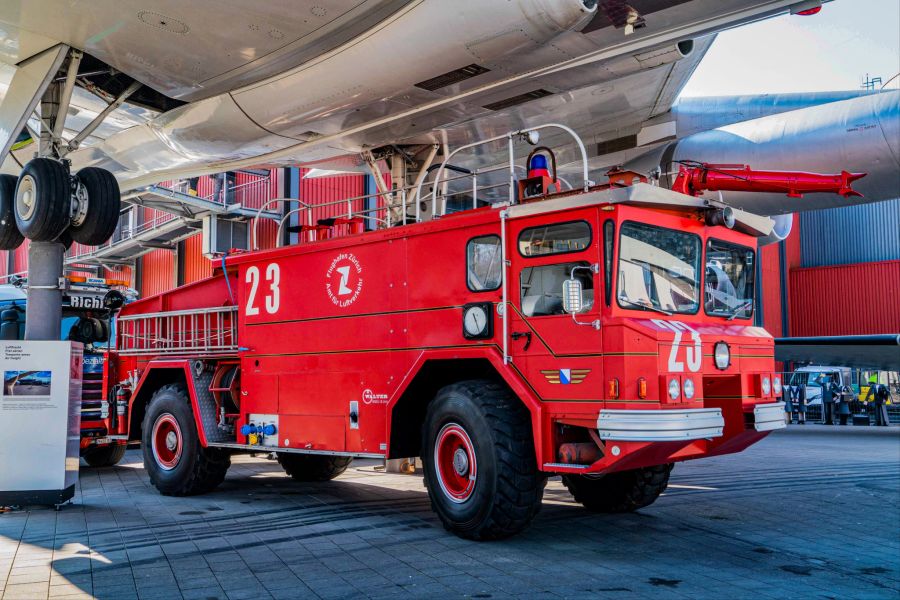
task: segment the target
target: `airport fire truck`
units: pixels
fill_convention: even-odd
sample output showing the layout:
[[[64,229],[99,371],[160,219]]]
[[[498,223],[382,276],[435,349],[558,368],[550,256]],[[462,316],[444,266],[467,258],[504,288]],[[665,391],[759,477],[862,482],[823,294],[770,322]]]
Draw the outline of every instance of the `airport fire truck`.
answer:
[[[343,472],[353,457],[421,457],[432,506],[448,530],[471,539],[494,539],[520,532],[538,512],[547,476],[558,474],[579,503],[594,511],[630,511],[648,506],[664,491],[674,462],[738,452],[785,424],[771,336],[752,321],[758,239],[771,233],[772,221],[699,196],[708,177],[720,189],[778,189],[794,195],[847,185],[846,177],[756,172],[740,167],[684,166],[672,192],[633,172],[612,172],[608,185],[591,184],[582,141],[583,183],[570,190],[546,163],[555,162],[549,148],[535,148],[524,179],[513,157],[513,141],[536,141],[535,129],[478,142],[509,144],[508,182],[492,188],[507,191],[506,199],[485,205],[475,182],[466,198],[471,207],[453,212],[442,184],[455,155],[476,143],[447,154],[437,170],[431,192],[402,207],[399,219],[381,207],[379,228],[363,231],[374,214],[354,212],[297,228],[305,239],[293,245],[225,256],[211,278],[126,305],[118,317],[115,349],[110,352],[104,376],[108,396],[128,404],[117,433],[141,442],[149,480],[165,495],[208,493],[223,481],[233,452],[274,452],[285,471],[298,481],[325,481]],[[453,177],[478,177],[470,171]]]

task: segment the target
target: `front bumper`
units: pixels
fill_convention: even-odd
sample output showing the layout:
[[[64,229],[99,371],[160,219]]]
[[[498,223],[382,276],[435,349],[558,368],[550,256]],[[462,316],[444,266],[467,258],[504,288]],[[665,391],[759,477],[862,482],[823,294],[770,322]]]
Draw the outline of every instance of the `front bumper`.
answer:
[[[697,409],[647,410],[627,410],[607,409],[601,410],[597,422],[598,436],[603,440],[650,442],[686,441],[715,438],[723,435],[724,419],[720,408],[702,408]]]
[[[754,429],[759,432],[766,432],[786,427],[785,412],[784,414],[785,405],[782,401],[768,404],[759,404],[755,405],[753,410],[754,422]]]

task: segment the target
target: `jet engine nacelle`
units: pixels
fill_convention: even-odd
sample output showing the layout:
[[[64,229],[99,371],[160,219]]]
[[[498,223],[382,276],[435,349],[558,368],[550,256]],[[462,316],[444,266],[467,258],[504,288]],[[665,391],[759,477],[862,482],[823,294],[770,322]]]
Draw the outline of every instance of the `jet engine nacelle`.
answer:
[[[852,186],[865,197],[844,198],[837,194],[816,193],[793,199],[779,193],[723,192],[723,198],[729,205],[762,215],[784,215],[788,218],[776,220],[777,239],[783,239],[790,231],[790,213],[900,198],[900,179],[896,176],[900,168],[900,91],[892,90],[879,93],[754,119],[695,134],[661,146],[626,163],[624,169],[648,174],[659,173],[660,186],[671,187],[678,173],[680,161],[693,161],[705,163],[750,165],[753,169],[802,171],[827,173],[844,171],[868,173]]]

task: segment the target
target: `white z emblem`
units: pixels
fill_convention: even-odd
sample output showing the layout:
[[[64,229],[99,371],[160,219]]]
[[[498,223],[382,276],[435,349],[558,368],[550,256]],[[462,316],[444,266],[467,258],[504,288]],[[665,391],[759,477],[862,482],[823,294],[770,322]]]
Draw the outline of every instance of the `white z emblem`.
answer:
[[[347,284],[349,280],[350,267],[348,266],[337,267],[336,270],[340,275],[340,280],[338,292],[338,295],[344,295],[351,294],[353,290],[347,287]]]
[[[653,319],[653,323],[661,328],[671,330],[674,334],[674,336],[668,360],[668,370],[671,372],[683,372],[685,367],[684,362],[678,360],[678,355],[680,346],[684,332],[689,332],[694,345],[685,347],[685,354],[688,370],[692,372],[696,372],[700,370],[702,363],[702,343],[701,336],[687,324],[679,321],[668,321]]]

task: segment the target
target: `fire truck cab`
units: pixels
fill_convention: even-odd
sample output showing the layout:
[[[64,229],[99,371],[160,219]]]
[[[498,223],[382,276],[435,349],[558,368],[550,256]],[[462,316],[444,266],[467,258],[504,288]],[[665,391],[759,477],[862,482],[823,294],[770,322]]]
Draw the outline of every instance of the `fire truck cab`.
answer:
[[[165,495],[207,493],[223,480],[233,452],[274,451],[288,474],[300,481],[323,481],[339,475],[354,457],[421,457],[432,506],[450,531],[472,539],[502,538],[522,530],[538,512],[547,475],[559,474],[576,499],[593,511],[631,511],[652,504],[665,489],[673,463],[739,451],[784,425],[780,377],[775,373],[772,336],[753,324],[757,238],[770,234],[772,221],[712,201],[664,189],[633,173],[613,173],[607,186],[589,183],[584,160],[584,184],[568,191],[556,175],[530,156],[528,178],[520,180],[510,151],[508,199],[479,207],[474,184],[471,209],[450,213],[439,182],[455,152],[446,157],[430,193],[418,198],[431,203],[429,220],[423,220],[418,201],[411,222],[361,233],[363,218],[393,219],[388,208],[356,213],[302,230],[313,238],[291,246],[227,256],[212,278],[124,306],[118,320],[116,347],[105,365],[108,394],[127,397],[127,436],[143,445],[145,466],[154,485]],[[535,130],[488,139],[513,142]]]

